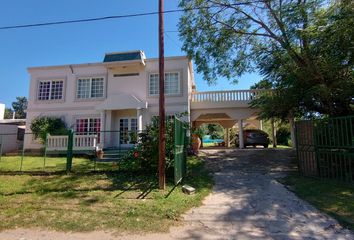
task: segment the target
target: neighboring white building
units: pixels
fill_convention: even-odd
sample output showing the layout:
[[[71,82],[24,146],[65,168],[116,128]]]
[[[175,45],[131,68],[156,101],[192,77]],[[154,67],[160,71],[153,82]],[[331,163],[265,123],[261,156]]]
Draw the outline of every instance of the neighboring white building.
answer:
[[[3,120],[5,115],[5,104],[1,103],[0,104],[0,120]]]
[[[25,119],[5,119],[1,120],[0,121],[0,154],[3,154],[13,152],[17,152],[22,149],[24,137],[25,129]]]
[[[158,85],[158,58],[147,59],[142,51],[133,51],[131,52],[109,53],[105,55],[104,61],[99,63],[71,64],[59,66],[35,67],[27,68],[31,78],[27,112],[26,131],[30,133],[30,125],[33,119],[39,116],[52,116],[61,117],[75,132],[101,132],[99,143],[105,147],[130,144],[131,138],[122,132],[141,130],[150,122],[152,117],[158,115],[158,96],[159,92]],[[238,122],[242,130],[242,120],[255,121],[257,116],[256,111],[248,107],[249,100],[259,92],[250,90],[240,91],[201,92],[196,92],[192,62],[185,56],[165,58],[165,74],[166,114],[171,115],[184,112],[190,113],[188,118],[196,127],[202,123],[213,122],[219,123],[225,127],[230,128]],[[25,148],[39,148],[43,146],[32,138],[26,136],[25,143]],[[117,131],[108,133],[104,131]]]

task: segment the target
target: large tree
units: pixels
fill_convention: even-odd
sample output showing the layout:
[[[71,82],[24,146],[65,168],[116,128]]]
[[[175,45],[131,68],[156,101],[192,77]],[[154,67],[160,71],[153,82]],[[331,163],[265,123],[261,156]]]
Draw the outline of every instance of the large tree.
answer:
[[[353,56],[354,36],[353,23],[354,2],[348,0],[338,1],[310,0],[181,0],[180,5],[185,11],[179,22],[180,36],[184,43],[183,48],[195,61],[198,72],[202,72],[206,80],[210,83],[214,83],[219,75],[225,77],[233,81],[246,72],[257,70],[271,82],[273,88],[277,89],[274,93],[264,96],[262,100],[254,103],[259,107],[278,109],[280,112],[272,112],[280,117],[284,117],[289,114],[312,112],[331,115],[345,115],[353,112],[350,107],[350,102],[354,96]]]
[[[25,109],[26,111],[28,102],[26,97],[16,97],[16,101],[12,103],[12,107],[15,112],[15,118],[20,119],[24,119],[26,118],[26,114]]]

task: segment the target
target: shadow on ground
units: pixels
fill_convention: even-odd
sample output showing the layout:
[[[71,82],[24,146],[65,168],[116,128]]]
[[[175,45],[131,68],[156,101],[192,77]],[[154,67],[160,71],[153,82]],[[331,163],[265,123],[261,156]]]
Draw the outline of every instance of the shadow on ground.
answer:
[[[296,170],[295,152],[291,150],[259,149],[245,150],[204,150],[203,152],[206,156],[206,165],[214,174],[215,185],[212,194],[205,199],[202,207],[193,209],[185,215],[185,220],[194,227],[178,234],[178,238],[183,239],[354,239],[354,235],[349,231],[343,228],[334,220],[298,198],[275,179],[283,177],[288,173]]]

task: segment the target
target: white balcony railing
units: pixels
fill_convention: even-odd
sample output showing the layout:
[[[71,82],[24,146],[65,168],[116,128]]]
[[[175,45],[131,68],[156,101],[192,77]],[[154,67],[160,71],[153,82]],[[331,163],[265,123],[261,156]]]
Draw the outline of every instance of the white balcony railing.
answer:
[[[227,91],[219,91],[197,92],[192,92],[191,97],[191,101],[194,102],[221,102],[242,101],[246,101],[246,102],[250,101],[259,95],[262,90],[231,90]]]
[[[97,143],[97,135],[74,135],[73,142],[73,150],[92,150],[96,149]],[[47,138],[47,144],[46,149],[49,151],[62,151],[67,150],[68,144],[68,136],[62,135],[64,136],[54,136],[48,135]]]

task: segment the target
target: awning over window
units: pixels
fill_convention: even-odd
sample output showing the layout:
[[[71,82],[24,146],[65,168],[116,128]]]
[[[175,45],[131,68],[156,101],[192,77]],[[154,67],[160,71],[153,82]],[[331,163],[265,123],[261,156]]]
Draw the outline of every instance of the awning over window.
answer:
[[[113,95],[109,95],[107,99],[102,103],[96,106],[96,110],[113,110],[132,109],[136,109],[147,108],[147,102],[139,99],[133,95],[132,94],[122,93],[118,93]]]

